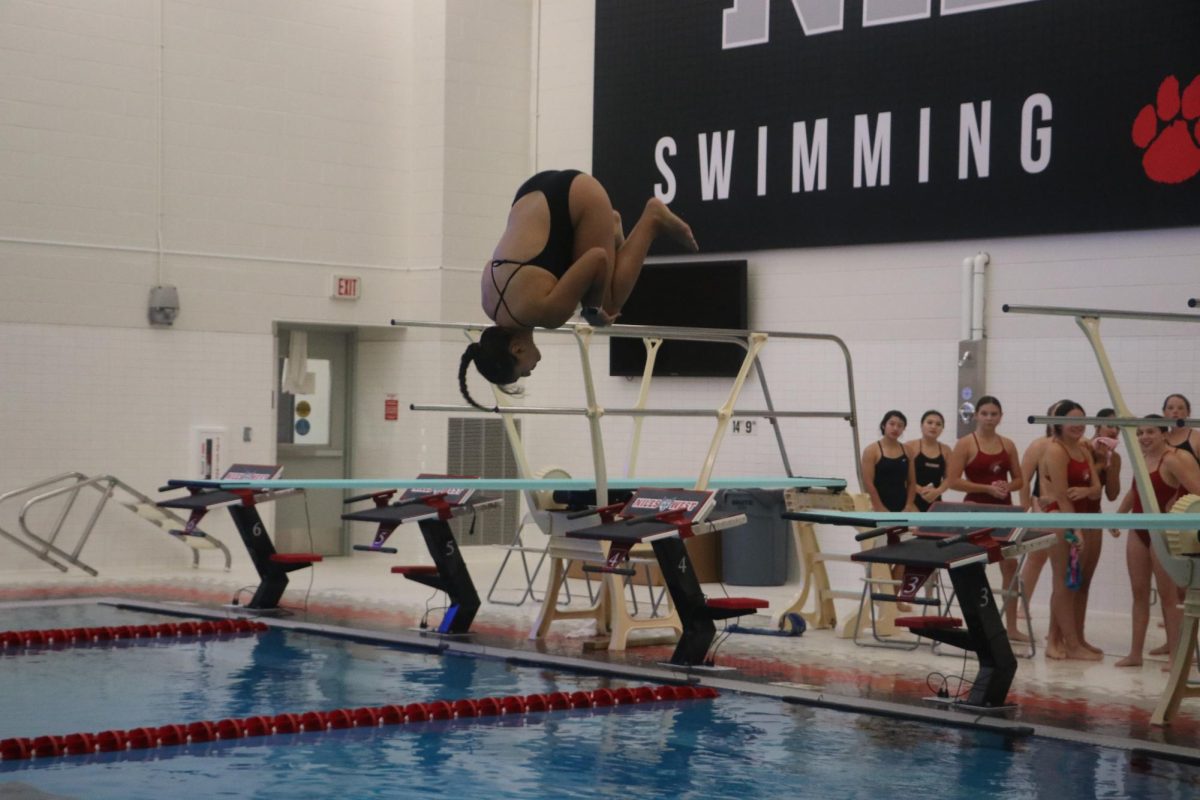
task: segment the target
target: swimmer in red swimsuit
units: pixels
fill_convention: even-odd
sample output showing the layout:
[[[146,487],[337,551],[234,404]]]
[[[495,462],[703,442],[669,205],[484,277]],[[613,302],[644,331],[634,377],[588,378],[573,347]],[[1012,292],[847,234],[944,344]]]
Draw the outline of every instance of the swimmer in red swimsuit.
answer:
[[[1126,541],[1126,558],[1132,593],[1131,628],[1131,643],[1129,655],[1117,662],[1116,666],[1140,666],[1143,662],[1143,653],[1150,614],[1151,578],[1153,574],[1160,598],[1176,597],[1176,586],[1161,564],[1151,544],[1150,533],[1144,530],[1132,530]],[[1200,466],[1187,454],[1168,444],[1166,426],[1150,425],[1137,429],[1137,438],[1148,468],[1158,510],[1168,511],[1177,499],[1185,493],[1200,493]],[[1178,642],[1181,614],[1177,603],[1161,603],[1168,643],[1165,652],[1173,655]],[[1135,483],[1124,497],[1118,512],[1143,513],[1143,505]],[[1164,419],[1156,415],[1149,415],[1147,419]]]
[[[975,412],[976,431],[970,435],[959,439],[952,450],[947,469],[950,489],[966,493],[965,501],[997,505],[1011,504],[1011,492],[1020,491],[1024,484],[1016,447],[1011,440],[998,434],[996,429],[1004,415],[998,398],[987,395],[979,398]],[[1006,607],[1006,625],[1010,640],[1017,642],[1028,642],[1028,636],[1021,632],[1017,623],[1018,602],[1007,602]],[[1007,559],[1000,562],[1003,584],[1006,590],[1013,585],[1017,564],[1016,560]]]
[[[1091,451],[1084,441],[1085,425],[1064,423],[1053,425],[1053,441],[1044,451],[1039,470],[1042,481],[1042,506],[1045,511],[1077,512],[1090,500],[1098,500],[1101,492],[1098,475],[1092,462]],[[1067,577],[1071,548],[1065,531],[1058,531],[1058,542],[1051,548],[1050,561],[1052,569],[1051,621],[1046,657],[1057,659],[1102,660],[1103,654],[1101,650],[1088,644],[1083,637],[1081,605],[1085,605],[1087,597],[1082,585],[1077,589],[1067,588]],[[1082,407],[1073,401],[1064,401],[1058,404],[1053,416],[1067,418],[1085,416]],[[1081,540],[1079,546],[1086,548],[1086,543]]]

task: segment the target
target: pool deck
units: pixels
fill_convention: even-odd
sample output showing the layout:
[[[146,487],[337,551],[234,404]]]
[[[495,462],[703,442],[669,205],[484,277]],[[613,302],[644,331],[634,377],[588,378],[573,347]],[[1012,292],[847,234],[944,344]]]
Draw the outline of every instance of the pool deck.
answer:
[[[961,674],[972,679],[977,665],[948,647],[935,654],[926,643],[913,651],[861,646],[828,630],[809,630],[800,637],[731,635],[718,650],[717,664],[733,670],[697,673],[703,682],[728,688],[740,688],[823,705],[913,716],[952,724],[975,723],[974,715],[941,709],[924,701],[944,676],[953,690]],[[1091,614],[1088,625],[1089,639],[1106,653],[1101,662],[1054,661],[1039,653],[1031,659],[1022,658],[1008,699],[1019,707],[1011,721],[997,721],[1000,726],[1136,749],[1142,746],[1169,756],[1200,760],[1200,700],[1185,700],[1176,719],[1167,727],[1151,726],[1150,716],[1167,681],[1165,657],[1146,657],[1141,668],[1114,667],[1128,645],[1129,619],[1123,616]],[[294,572],[282,605],[290,611],[281,624],[338,625],[412,641],[432,591],[389,572],[388,565],[370,556],[328,558],[311,571]],[[486,602],[486,594],[504,551],[497,547],[471,547],[463,550],[483,602],[469,635],[447,645],[467,652],[484,650],[496,654],[654,678],[670,675],[659,666],[672,652],[669,645],[634,646],[620,653],[595,648],[594,624],[589,621],[556,622],[543,642],[527,638],[539,607],[529,600],[519,607]],[[239,588],[257,585],[257,578],[244,559],[236,559],[232,573],[210,566],[155,571],[107,569],[96,579],[74,571],[64,576],[50,570],[0,572],[0,602],[58,598],[117,597],[141,601],[195,604],[221,614]],[[732,595],[761,597],[777,609],[790,601],[797,587],[738,587],[704,586],[710,596]],[[511,563],[497,599],[519,599],[517,569]],[[571,580],[575,607],[583,607],[588,595],[584,582]],[[1166,640],[1153,618],[1147,648]],[[1034,630],[1044,636],[1047,621],[1034,606]],[[767,625],[768,615],[742,619],[745,625]],[[848,614],[855,604],[839,600],[838,614]],[[645,587],[640,589],[645,613]]]

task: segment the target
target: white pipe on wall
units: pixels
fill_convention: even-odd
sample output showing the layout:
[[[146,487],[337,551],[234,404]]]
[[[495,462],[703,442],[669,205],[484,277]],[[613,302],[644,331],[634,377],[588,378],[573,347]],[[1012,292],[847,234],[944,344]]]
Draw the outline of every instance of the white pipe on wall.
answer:
[[[985,268],[990,262],[990,255],[981,252],[972,259],[972,296],[971,339],[978,340],[984,338],[985,278]]]
[[[974,259],[969,256],[962,261],[961,290],[960,335],[960,340],[966,340],[971,339],[973,279],[972,275]]]

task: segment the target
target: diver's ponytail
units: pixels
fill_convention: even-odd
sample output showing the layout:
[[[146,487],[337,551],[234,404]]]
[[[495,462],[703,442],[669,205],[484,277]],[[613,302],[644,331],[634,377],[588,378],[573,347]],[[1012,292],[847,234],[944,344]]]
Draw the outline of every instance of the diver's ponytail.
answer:
[[[482,376],[506,394],[513,395],[521,394],[519,387],[514,386],[519,377],[516,358],[510,351],[512,332],[498,326],[491,326],[483,331],[478,342],[470,344],[463,353],[460,363],[459,374],[459,385],[461,394],[474,407],[487,411],[500,411],[498,406],[488,408],[475,401],[469,394],[466,377],[469,365],[473,362]]]
[[[469,404],[481,410],[488,411],[495,411],[495,408],[488,408],[481,405],[471,397],[467,385],[467,371],[470,364],[478,358],[480,351],[480,345],[477,343],[472,343],[468,345],[461,358],[458,376],[460,392]]]

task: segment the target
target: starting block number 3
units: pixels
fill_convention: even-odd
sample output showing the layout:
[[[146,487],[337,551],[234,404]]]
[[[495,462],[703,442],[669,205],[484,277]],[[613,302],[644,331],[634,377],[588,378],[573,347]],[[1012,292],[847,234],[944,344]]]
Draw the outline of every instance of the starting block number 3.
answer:
[[[758,432],[759,422],[753,419],[735,419],[731,421],[731,433],[734,435],[754,435]]]

